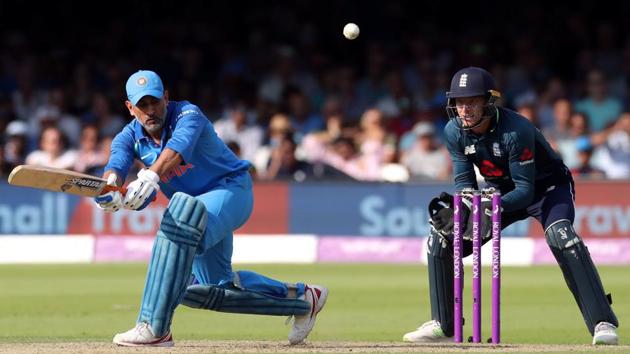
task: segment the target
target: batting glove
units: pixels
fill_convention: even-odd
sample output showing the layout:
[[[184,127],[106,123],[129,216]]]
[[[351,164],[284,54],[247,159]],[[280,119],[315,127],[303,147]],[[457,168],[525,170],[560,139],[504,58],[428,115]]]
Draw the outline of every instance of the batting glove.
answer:
[[[155,197],[160,188],[158,184],[159,180],[159,177],[156,173],[149,169],[143,169],[138,172],[137,176],[138,178],[127,186],[127,192],[123,201],[124,208],[132,210],[143,210]]]
[[[98,207],[106,212],[112,213],[118,211],[122,207],[123,201],[122,195],[119,190],[115,190],[95,197],[94,200]],[[110,174],[107,179],[107,184],[112,186],[116,186],[117,174]]]

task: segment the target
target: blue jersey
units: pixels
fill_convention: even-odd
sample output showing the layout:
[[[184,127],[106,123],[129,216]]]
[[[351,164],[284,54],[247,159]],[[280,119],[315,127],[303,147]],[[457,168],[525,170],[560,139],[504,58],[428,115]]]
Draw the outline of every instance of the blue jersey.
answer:
[[[485,134],[477,135],[470,131],[461,129],[457,120],[450,120],[445,129],[447,146],[453,162],[453,172],[457,191],[466,188],[478,188],[473,165],[477,166],[485,181],[502,192],[502,207],[506,212],[527,208],[534,199],[534,195],[554,185],[568,183],[572,180],[569,171],[558,154],[554,151],[538,129],[533,126],[526,118],[513,111],[497,107],[497,115],[493,118],[489,129]]]
[[[169,198],[176,192],[183,192],[190,195],[195,196],[205,193],[214,188],[224,177],[246,172],[250,166],[248,162],[240,159],[231,151],[217,135],[211,123],[198,107],[186,101],[170,101],[168,105],[160,144],[156,143],[151,137],[147,135],[139,122],[135,119],[124,127],[122,131],[114,138],[111,148],[111,155],[105,170],[114,170],[120,178],[125,179],[134,159],[138,159],[147,167],[151,166],[157,159],[164,148],[169,148],[179,153],[183,159],[183,163],[161,177],[160,186],[163,193]]]

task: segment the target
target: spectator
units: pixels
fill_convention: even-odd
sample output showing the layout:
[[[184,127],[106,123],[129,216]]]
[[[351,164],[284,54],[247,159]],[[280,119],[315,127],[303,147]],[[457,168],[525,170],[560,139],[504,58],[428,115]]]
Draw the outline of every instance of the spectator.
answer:
[[[361,119],[360,126],[360,132],[355,136],[355,140],[358,144],[363,155],[373,155],[371,159],[378,161],[382,165],[391,162],[395,159],[396,147],[395,135],[389,133],[384,127],[384,118],[383,114],[380,110],[372,108],[365,111]]]
[[[570,115],[568,134],[565,138],[559,139],[556,142],[557,151],[561,154],[562,158],[569,169],[576,168],[579,162],[577,156],[576,139],[582,136],[589,136],[591,132],[588,126],[588,119],[585,114],[577,112]]]
[[[547,82],[545,90],[541,94],[538,100],[537,109],[538,122],[542,131],[553,129],[556,123],[555,116],[555,107],[557,102],[567,100],[563,98],[567,96],[567,90],[563,81],[557,77],[553,77]]]
[[[104,153],[100,146],[100,139],[98,130],[95,125],[85,125],[82,130],[77,159],[73,167],[75,171],[88,174],[97,175],[107,163],[109,154]]]
[[[60,129],[55,126],[47,126],[42,132],[40,140],[40,149],[32,152],[26,157],[26,164],[37,165],[65,169],[69,169],[73,167],[77,159],[78,155],[77,151],[73,150],[66,150],[67,142]]]
[[[397,71],[392,71],[387,74],[386,78],[387,92],[377,101],[376,106],[387,120],[394,119],[403,119],[409,117],[412,106],[412,97],[407,91],[401,72]]]
[[[321,116],[311,110],[308,98],[304,94],[303,92],[295,88],[289,88],[285,95],[286,103],[294,133],[295,141],[299,143],[304,135],[321,130],[324,126],[324,122]]]
[[[67,111],[65,92],[62,87],[53,87],[48,93],[46,103],[38,107],[34,112],[33,116],[29,117],[30,125],[30,135],[37,138],[41,133],[43,127],[48,125],[53,124],[60,128],[64,135],[68,139],[71,146],[77,146],[81,135],[81,125],[78,118]]]
[[[543,129],[544,135],[554,143],[559,140],[567,139],[570,135],[570,121],[572,113],[572,105],[570,101],[564,97],[555,101],[552,106],[552,114],[553,124]]]
[[[29,145],[27,134],[28,130],[28,126],[25,122],[18,120],[14,120],[8,124],[5,132],[7,137],[4,150],[4,161],[14,167],[18,165],[24,164],[29,149],[28,145]]]
[[[13,110],[19,120],[27,121],[34,115],[37,108],[46,103],[46,92],[36,87],[35,83],[36,71],[33,60],[28,60],[17,65],[16,78],[17,89],[12,94]]]
[[[3,180],[7,179],[13,167],[11,164],[6,161],[4,151],[5,150],[4,139],[0,138],[0,176]]]
[[[270,75],[263,80],[258,89],[258,96],[267,101],[278,104],[281,101],[284,90],[290,85],[297,87],[309,97],[315,96],[319,89],[317,81],[310,72],[299,70],[296,66],[296,53],[295,49],[289,46],[283,45],[276,50],[276,57],[273,70]]]
[[[226,142],[234,142],[238,144],[241,153],[239,156],[243,159],[250,161],[254,160],[256,152],[262,144],[264,133],[263,129],[255,123],[251,124],[248,123],[248,113],[246,107],[240,104],[232,106],[228,111],[228,117],[220,119],[214,123],[215,129],[220,138]]]
[[[615,123],[605,141],[605,144],[598,149],[597,166],[605,172],[607,178],[616,179],[630,179],[630,113],[627,112],[622,114],[618,121]]]
[[[265,171],[268,165],[273,149],[279,145],[285,134],[294,132],[289,118],[286,114],[278,113],[272,116],[270,121],[268,134],[267,143],[258,149],[252,162],[257,171]]]
[[[381,180],[381,169],[383,165],[377,155],[368,153],[360,153],[356,147],[354,139],[347,137],[339,137],[331,142],[323,141],[321,137],[314,134],[309,134],[304,139],[303,143],[305,152],[309,162],[314,164],[323,163],[351,177],[356,180],[367,181],[376,181]]]
[[[273,150],[266,171],[259,175],[261,179],[270,180],[292,180],[298,182],[302,182],[315,176],[316,173],[313,165],[305,161],[296,159],[296,145],[291,133],[285,133],[282,137],[279,143]],[[322,172],[320,168],[320,178]]]
[[[591,142],[589,137],[583,136],[576,139],[576,146],[578,163],[576,167],[571,170],[572,174],[577,178],[584,179],[602,179],[606,176],[602,170],[595,168],[591,165],[591,158],[593,154],[593,146]]]
[[[622,104],[618,99],[609,95],[607,89],[607,81],[603,73],[597,70],[593,70],[588,73],[587,82],[587,88],[588,96],[576,103],[575,108],[576,111],[584,113],[589,119],[588,123],[593,132],[598,132],[604,129],[617,119],[622,112]]]
[[[336,69],[327,71],[324,76],[324,80],[331,83],[328,88],[329,99],[324,104],[323,110],[329,101],[333,101],[339,105],[339,109],[344,119],[344,123],[357,122],[368,105],[366,97],[359,94],[358,86],[356,80],[356,73],[354,68],[346,65]],[[323,113],[326,117],[326,112]]]
[[[534,126],[539,127],[538,118],[536,108],[534,104],[532,103],[523,103],[517,107],[517,112],[531,122]]]
[[[361,102],[365,102],[366,105],[373,105],[382,97],[386,94],[386,88],[383,82],[384,74],[385,76],[386,54],[383,45],[379,43],[370,43],[365,50],[366,63],[365,76],[358,81],[356,88],[358,96],[358,100]]]
[[[121,115],[112,112],[111,108],[111,104],[108,98],[103,93],[96,93],[92,95],[91,109],[84,114],[81,119],[84,123],[93,124],[97,126],[102,135],[113,136],[125,126],[125,121]]]
[[[450,172],[451,168],[449,155],[444,146],[438,147],[435,141],[435,128],[431,123],[425,122],[420,122],[415,125],[412,131],[416,137],[416,141],[410,149],[402,153],[401,162],[409,171],[411,178],[423,180],[447,180],[450,176]]]

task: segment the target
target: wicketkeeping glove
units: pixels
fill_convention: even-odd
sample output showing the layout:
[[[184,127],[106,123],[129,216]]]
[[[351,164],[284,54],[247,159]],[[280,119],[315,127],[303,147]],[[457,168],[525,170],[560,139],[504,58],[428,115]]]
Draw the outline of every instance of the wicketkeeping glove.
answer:
[[[454,224],[454,214],[453,205],[454,199],[452,195],[443,191],[439,197],[433,199],[429,204],[429,209],[430,223],[436,231],[449,239],[452,239],[453,228]],[[465,197],[462,200],[461,220],[460,227],[463,238],[467,240],[472,240],[472,215],[471,211],[472,205],[472,201]],[[481,211],[480,234],[483,240],[491,236],[491,218],[492,204],[490,199],[482,198],[481,203]]]
[[[492,205],[491,200],[486,198],[482,198],[480,208],[480,233],[482,240],[484,240],[490,237],[491,227]],[[466,206],[461,209],[467,209],[469,213],[469,216],[465,225],[462,225],[463,233],[463,238],[468,240],[472,240],[472,231],[473,229],[472,214],[468,208],[470,206]],[[463,199],[463,205],[467,205],[466,204]],[[471,201],[468,203],[472,203]]]
[[[436,231],[444,236],[451,237],[453,230],[453,196],[447,192],[442,192],[439,197],[432,199],[428,208],[429,209],[430,223]],[[467,220],[468,216],[468,208],[463,208],[462,220]]]

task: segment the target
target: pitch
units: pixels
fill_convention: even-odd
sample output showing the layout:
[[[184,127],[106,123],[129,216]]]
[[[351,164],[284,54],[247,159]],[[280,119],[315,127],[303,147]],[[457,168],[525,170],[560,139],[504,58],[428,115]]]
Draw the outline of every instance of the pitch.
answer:
[[[430,346],[402,343],[402,335],[430,318],[426,267],[418,265],[348,264],[315,264],[311,265],[238,265],[238,269],[250,269],[289,281],[299,281],[303,278],[330,287],[330,297],[306,346],[288,347],[286,337],[290,327],[284,323],[286,318],[225,314],[179,307],[175,314],[173,329],[177,352],[412,352],[475,351],[492,350],[490,345]],[[87,352],[115,352],[121,350],[110,343],[113,334],[128,329],[135,321],[144,282],[146,264],[82,264],[78,265],[0,265],[0,327],[4,329],[0,340],[0,352]],[[545,351],[553,352],[591,351],[590,337],[572,297],[567,288],[557,266],[542,267],[504,267],[502,277],[502,345],[492,351],[519,352]],[[630,313],[630,287],[627,282],[627,267],[598,267],[606,290],[613,294],[613,306],[621,322],[619,330],[621,346],[600,349],[614,351],[630,351],[630,346],[624,345],[630,336],[625,321]],[[483,288],[483,337],[489,337],[490,296],[489,268],[485,268]],[[468,282],[464,299],[464,317],[471,318],[471,299]],[[466,321],[465,337],[471,334],[470,321]]]

